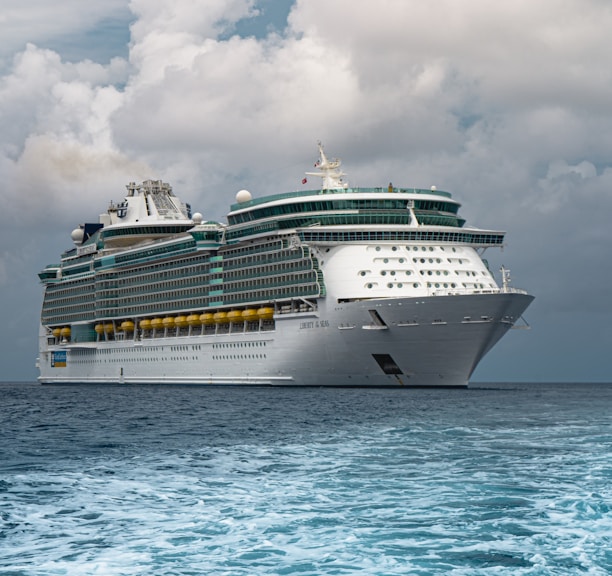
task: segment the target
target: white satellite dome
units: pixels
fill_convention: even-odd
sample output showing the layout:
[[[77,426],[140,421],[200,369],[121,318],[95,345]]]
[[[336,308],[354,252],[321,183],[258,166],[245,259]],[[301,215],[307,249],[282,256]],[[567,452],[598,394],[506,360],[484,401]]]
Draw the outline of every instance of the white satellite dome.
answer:
[[[250,201],[252,197],[251,193],[247,190],[245,189],[241,189],[236,195],[236,200],[238,203],[242,203]]]
[[[83,241],[84,235],[84,231],[81,227],[74,229],[71,233],[71,237],[72,241],[76,244],[81,244]]]
[[[197,225],[201,224],[203,220],[203,216],[201,213],[197,212],[193,214],[192,218],[193,222]]]

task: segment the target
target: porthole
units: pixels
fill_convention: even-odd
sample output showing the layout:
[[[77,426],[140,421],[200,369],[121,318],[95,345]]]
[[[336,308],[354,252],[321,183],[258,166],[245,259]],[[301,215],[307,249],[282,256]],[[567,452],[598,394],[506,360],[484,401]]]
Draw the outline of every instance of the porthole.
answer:
[[[393,277],[394,276],[396,272],[395,271],[391,271],[390,273]]]
[[[412,284],[414,285],[413,286],[414,288],[418,288],[420,285],[420,284],[416,282]]]
[[[392,249],[392,251],[397,251],[397,247],[395,246],[393,246]]]
[[[392,283],[388,283],[387,286],[389,288],[393,288],[393,284]]]
[[[381,270],[381,275],[384,276],[386,275],[386,271],[384,269],[382,272]]]
[[[378,251],[382,250],[381,249],[381,248],[380,246],[376,246],[375,250]]]
[[[398,283],[397,287],[400,288],[404,287],[403,286],[403,285],[402,283]]]
[[[374,286],[370,283],[369,283],[365,286],[369,289],[370,289]]]
[[[388,258],[384,258],[383,261],[384,263],[388,263],[389,262]]]
[[[366,274],[366,272],[364,271],[360,271],[360,275],[363,276],[367,275]]]

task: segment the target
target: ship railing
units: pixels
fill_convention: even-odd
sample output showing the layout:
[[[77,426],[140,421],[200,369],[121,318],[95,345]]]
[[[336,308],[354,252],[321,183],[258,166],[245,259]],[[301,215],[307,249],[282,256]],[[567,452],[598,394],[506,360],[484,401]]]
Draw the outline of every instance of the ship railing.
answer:
[[[500,288],[500,292],[505,293],[527,294],[529,293],[525,290],[517,288],[510,287]]]
[[[504,287],[500,288],[476,289],[467,288],[463,289],[451,288],[453,289],[441,289],[430,291],[431,296],[467,295],[478,294],[519,294],[528,295],[527,291],[522,289],[511,287]]]

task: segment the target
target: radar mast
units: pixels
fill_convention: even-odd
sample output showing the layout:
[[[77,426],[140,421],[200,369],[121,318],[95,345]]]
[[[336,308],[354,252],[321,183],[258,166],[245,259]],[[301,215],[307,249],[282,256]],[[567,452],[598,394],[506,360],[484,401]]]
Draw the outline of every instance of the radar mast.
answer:
[[[315,168],[318,168],[319,172],[306,172],[307,175],[312,176],[316,176],[322,178],[322,189],[345,189],[348,187],[348,183],[343,181],[343,176],[347,175],[340,170],[341,160],[336,158],[329,160],[325,154],[321,142],[318,142],[319,155],[319,159],[315,164]]]

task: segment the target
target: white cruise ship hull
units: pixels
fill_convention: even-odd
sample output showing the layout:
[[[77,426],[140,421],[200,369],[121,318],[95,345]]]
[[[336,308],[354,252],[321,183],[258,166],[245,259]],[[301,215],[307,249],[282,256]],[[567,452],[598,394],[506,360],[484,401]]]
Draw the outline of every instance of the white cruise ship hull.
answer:
[[[494,293],[366,300],[341,303],[319,300],[317,312],[276,314],[272,327],[246,331],[243,324],[235,324],[211,334],[194,333],[150,338],[143,338],[137,333],[124,340],[46,345],[44,330],[41,331],[40,383],[246,385],[388,387],[417,386],[465,387],[480,360],[519,319],[534,297],[524,293],[498,292]]]

